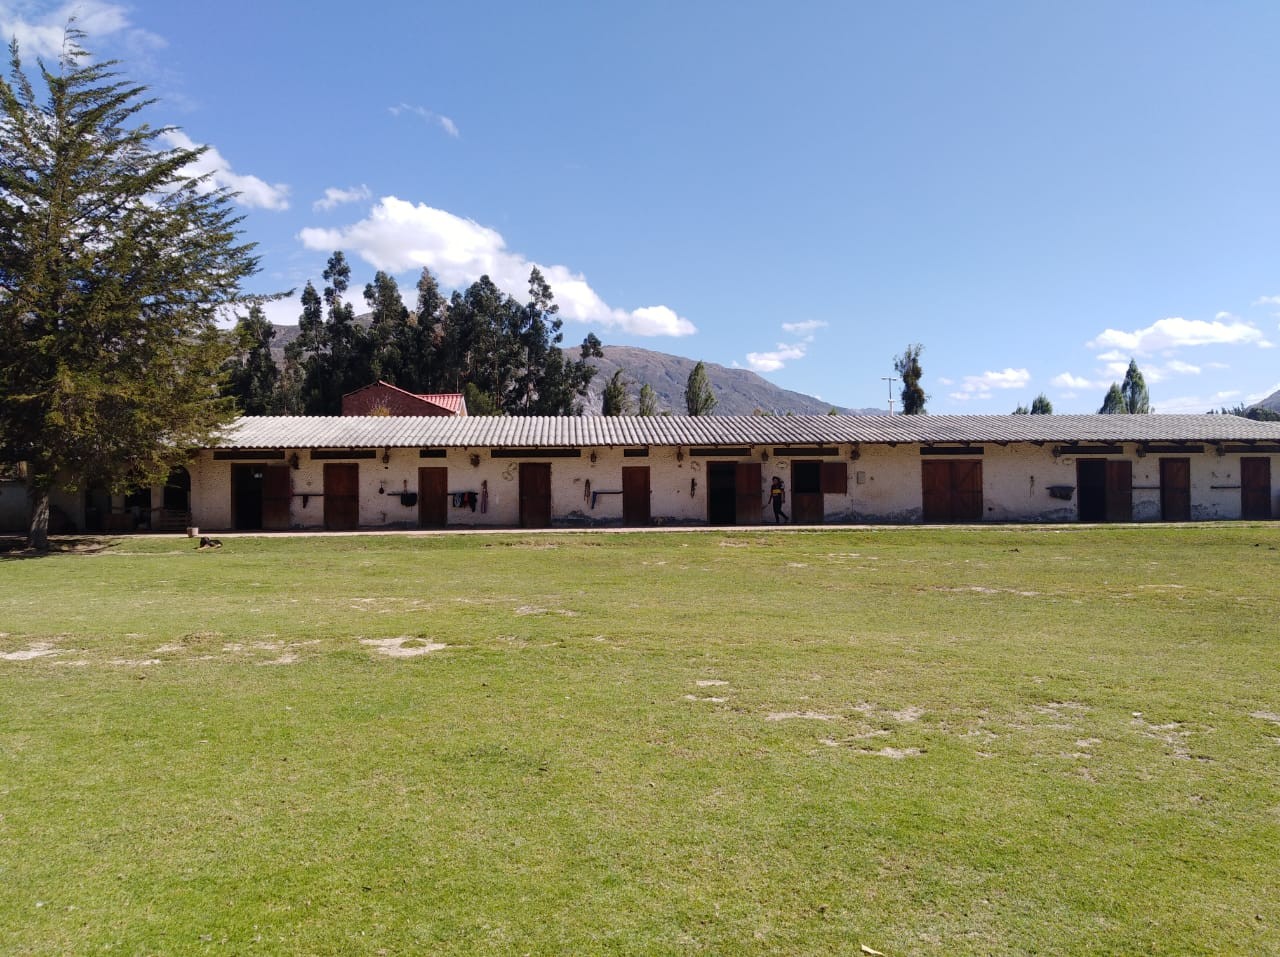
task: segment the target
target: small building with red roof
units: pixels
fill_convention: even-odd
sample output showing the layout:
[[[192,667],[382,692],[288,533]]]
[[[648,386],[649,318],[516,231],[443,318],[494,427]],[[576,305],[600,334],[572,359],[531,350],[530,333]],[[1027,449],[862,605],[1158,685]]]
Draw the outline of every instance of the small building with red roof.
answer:
[[[388,415],[393,416],[467,416],[467,410],[462,393],[416,394],[381,380],[375,383],[344,395],[342,402],[342,416]]]

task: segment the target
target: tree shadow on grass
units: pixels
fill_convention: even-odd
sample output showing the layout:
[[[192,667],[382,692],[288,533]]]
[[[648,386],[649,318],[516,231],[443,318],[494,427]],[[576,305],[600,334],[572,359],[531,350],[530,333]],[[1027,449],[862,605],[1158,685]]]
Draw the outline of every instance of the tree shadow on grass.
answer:
[[[48,551],[39,551],[28,548],[25,537],[12,535],[0,535],[0,561],[39,558],[62,554],[92,555],[102,553],[120,544],[120,539],[115,537],[92,535],[70,535],[50,536]]]

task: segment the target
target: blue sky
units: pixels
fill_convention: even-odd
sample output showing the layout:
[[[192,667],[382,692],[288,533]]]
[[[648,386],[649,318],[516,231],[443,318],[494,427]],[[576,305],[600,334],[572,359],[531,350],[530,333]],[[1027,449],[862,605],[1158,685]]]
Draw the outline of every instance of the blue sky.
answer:
[[[263,257],[256,292],[318,285],[328,253],[341,247],[353,265],[353,298],[379,267],[394,274],[408,298],[423,264],[453,288],[487,274],[518,296],[534,263],[552,280],[571,345],[586,335],[756,370],[777,384],[847,407],[885,406],[894,355],[920,342],[931,413],[1004,413],[1044,392],[1059,412],[1093,412],[1132,356],[1145,373],[1157,412],[1199,411],[1261,398],[1280,386],[1280,122],[1280,5],[1273,2],[729,3],[350,3],[0,2],[0,30],[18,38],[27,58],[55,55],[63,22],[75,11],[96,55],[122,58],[124,72],[161,98],[150,118],[211,149],[205,160],[218,181],[241,190],[245,232]],[[273,320],[296,322],[296,301],[272,304]]]

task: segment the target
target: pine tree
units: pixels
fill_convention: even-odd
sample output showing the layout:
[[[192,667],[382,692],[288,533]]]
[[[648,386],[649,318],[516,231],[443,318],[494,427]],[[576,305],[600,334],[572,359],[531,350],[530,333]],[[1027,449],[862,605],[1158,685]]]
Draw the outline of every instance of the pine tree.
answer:
[[[902,381],[901,396],[902,414],[908,415],[925,414],[927,396],[919,384],[922,376],[922,369],[919,361],[923,348],[921,344],[909,344],[902,355],[895,357],[894,367]]]
[[[34,549],[47,549],[50,491],[59,486],[71,492],[95,484],[114,490],[156,483],[235,414],[232,400],[219,397],[219,373],[232,344],[214,325],[219,310],[244,301],[239,284],[258,269],[252,245],[242,243],[231,195],[186,172],[203,150],[164,149],[158,140],[166,131],[139,122],[138,113],[151,104],[144,88],[121,79],[114,61],[92,64],[79,30],[69,27],[57,70],[39,66],[40,95],[23,69],[16,41],[11,43],[9,79],[0,79],[0,358],[0,463],[27,463],[31,509],[28,542]]]
[[[1030,410],[1030,414],[1037,415],[1044,414],[1046,415],[1053,414],[1053,407],[1051,401],[1041,392],[1033,401]]]
[[[712,415],[717,404],[717,400],[712,391],[704,363],[699,361],[692,370],[687,379],[685,394],[686,412],[691,416]]]

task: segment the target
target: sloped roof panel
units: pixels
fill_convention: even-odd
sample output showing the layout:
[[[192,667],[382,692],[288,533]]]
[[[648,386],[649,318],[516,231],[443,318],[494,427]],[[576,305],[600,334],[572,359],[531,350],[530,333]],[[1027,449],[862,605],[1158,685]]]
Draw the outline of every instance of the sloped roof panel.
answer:
[[[488,417],[244,417],[231,424],[211,447],[221,449],[423,447],[525,447],[538,448],[641,445],[674,446],[806,445],[845,443],[947,443],[1199,441],[1280,441],[1280,423],[1260,422],[1229,415],[1152,415],[826,416],[764,417]]]

